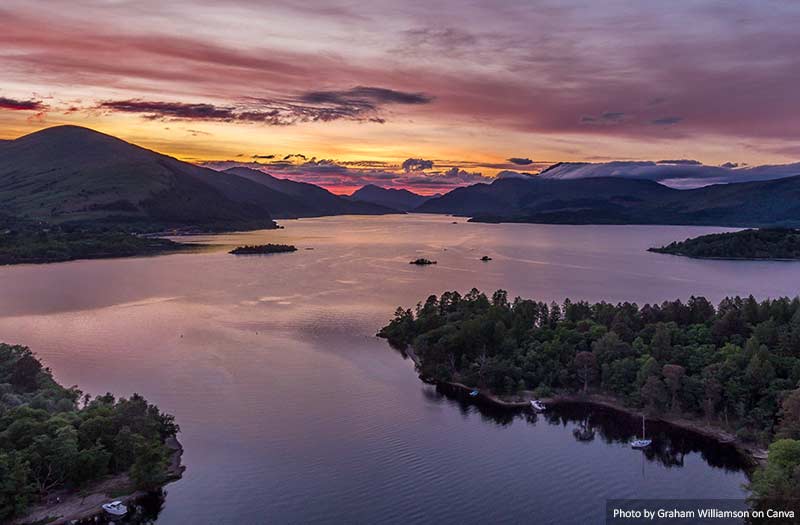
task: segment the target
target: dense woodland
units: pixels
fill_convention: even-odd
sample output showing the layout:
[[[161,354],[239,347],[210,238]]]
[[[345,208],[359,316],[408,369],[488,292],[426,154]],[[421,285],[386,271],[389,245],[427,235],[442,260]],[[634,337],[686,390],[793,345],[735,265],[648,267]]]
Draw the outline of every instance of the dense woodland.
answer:
[[[186,249],[186,245],[160,238],[145,237],[118,230],[108,230],[101,227],[83,227],[75,225],[66,225],[52,226],[30,221],[23,221],[5,216],[0,218],[0,265],[28,263],[40,263],[57,262],[81,259],[123,257],[141,255],[152,255]]]
[[[779,438],[772,446],[782,453],[771,455],[770,465],[753,479],[756,494],[773,494],[800,489],[800,335],[800,298],[757,301],[753,298],[726,298],[716,307],[701,297],[650,305],[573,302],[567,300],[561,305],[517,298],[510,302],[505,291],[498,290],[490,298],[474,289],[465,295],[448,291],[440,297],[433,295],[413,310],[398,308],[392,321],[378,333],[396,347],[412,347],[418,357],[422,375],[438,381],[458,382],[508,395],[527,389],[542,397],[557,392],[591,392],[609,394],[631,407],[640,407],[652,413],[698,417],[736,433],[740,439],[765,444]]]
[[[172,416],[164,413],[138,395],[117,399],[109,393],[92,399],[75,388],[66,389],[55,382],[51,374],[27,347],[0,344],[0,523],[22,513],[28,506],[55,490],[66,488],[79,489],[107,475],[127,472],[136,488],[151,489],[160,486],[166,479],[170,455],[165,441],[180,431]]]
[[[653,252],[701,258],[744,259],[800,259],[800,231],[795,229],[773,228],[774,229],[746,230],[734,232],[705,235],[679,242],[674,242],[664,247],[648,249]]]

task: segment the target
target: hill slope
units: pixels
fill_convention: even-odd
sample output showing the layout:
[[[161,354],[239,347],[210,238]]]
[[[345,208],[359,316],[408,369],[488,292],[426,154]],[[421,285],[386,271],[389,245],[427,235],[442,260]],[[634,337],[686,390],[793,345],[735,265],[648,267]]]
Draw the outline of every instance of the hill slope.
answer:
[[[370,184],[362,187],[351,195],[350,199],[356,201],[368,202],[395,209],[405,211],[411,211],[432,198],[414,193],[405,189],[389,189]]]
[[[579,224],[679,224],[764,227],[773,226],[800,226],[800,176],[762,182],[712,185],[692,190],[680,190],[669,188],[653,181],[612,177],[561,180],[541,177],[530,179],[504,179],[454,190],[443,196],[426,202],[414,211],[472,216],[474,221],[487,222],[523,222]]]
[[[284,202],[282,208],[271,208],[275,217],[284,218],[350,214],[359,214],[364,215],[398,213],[397,209],[369,202],[355,202],[332,193],[322,187],[307,183],[278,178],[261,171],[245,167],[234,167],[222,172],[246,179],[284,195]]]
[[[55,223],[122,225],[139,230],[150,230],[170,228],[191,228],[221,230],[274,227],[268,208],[246,190],[258,192],[259,186],[245,180],[227,180],[218,172],[189,164],[86,128],[71,126],[59,126],[46,129],[0,144],[0,201],[4,203],[6,213],[23,218]]]

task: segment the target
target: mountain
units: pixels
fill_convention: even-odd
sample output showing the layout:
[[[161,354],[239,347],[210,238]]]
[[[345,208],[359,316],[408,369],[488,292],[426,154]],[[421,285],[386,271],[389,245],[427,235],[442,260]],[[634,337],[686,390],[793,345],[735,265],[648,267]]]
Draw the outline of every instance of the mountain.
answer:
[[[489,184],[480,184],[456,189],[441,197],[425,202],[414,211],[432,213],[445,213],[473,217],[472,221],[487,222],[518,222],[584,224],[672,224],[763,227],[770,226],[800,226],[800,176],[760,182],[721,184],[689,190],[680,190],[668,187],[651,180],[604,177],[580,179],[550,179],[543,176],[527,179],[501,179]]]
[[[275,227],[260,186],[244,179],[236,180],[213,170],[199,167],[146,149],[89,129],[75,126],[59,126],[49,128],[0,144],[0,200],[4,205],[4,212],[21,218],[54,223],[70,223],[124,226],[138,231],[179,228],[213,230],[264,228]]]
[[[364,215],[397,213],[398,209],[378,203],[355,201],[334,194],[323,188],[313,184],[294,181],[275,177],[267,173],[247,167],[234,167],[221,172],[251,181],[284,195],[284,201],[281,207],[276,206],[271,208],[275,217],[280,218],[289,218],[348,214],[357,214]]]
[[[364,186],[353,193],[350,197],[351,200],[356,201],[367,202],[403,211],[411,211],[433,197],[423,196],[404,189],[389,189],[370,184]]]

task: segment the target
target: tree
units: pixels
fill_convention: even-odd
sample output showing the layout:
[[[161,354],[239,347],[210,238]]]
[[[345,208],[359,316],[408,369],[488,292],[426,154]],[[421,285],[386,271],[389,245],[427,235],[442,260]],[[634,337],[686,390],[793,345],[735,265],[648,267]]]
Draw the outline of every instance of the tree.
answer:
[[[166,453],[165,448],[161,443],[140,439],[136,447],[136,459],[131,468],[130,474],[137,487],[144,490],[148,490],[156,488],[166,480],[168,464],[168,457]]]
[[[42,369],[42,365],[29,350],[25,351],[13,366],[10,379],[10,383],[20,391],[27,392],[36,389],[38,382],[38,377],[39,373]]]
[[[650,375],[647,379],[640,391],[641,398],[646,407],[651,411],[659,411],[664,407],[668,399],[665,385],[658,377]]]
[[[589,383],[594,376],[596,367],[596,358],[592,352],[584,351],[577,353],[574,360],[574,364],[578,377],[583,384],[583,393],[587,392]]]
[[[781,406],[779,423],[776,435],[779,438],[800,440],[800,387],[790,393],[783,401]]]
[[[685,368],[679,365],[670,364],[666,364],[662,369],[666,384],[671,393],[671,407],[673,411],[677,411],[678,407],[678,393],[681,388],[683,379],[685,375]]]
[[[770,444],[767,464],[755,472],[750,487],[756,497],[773,499],[790,498],[794,499],[800,492],[800,440],[782,439]]]
[[[0,454],[0,519],[4,522],[21,513],[26,509],[32,495],[31,486],[29,480],[30,472],[27,464],[21,458],[20,453],[13,452]]]
[[[617,333],[612,331],[607,333],[597,340],[592,343],[592,350],[596,357],[598,362],[602,364],[619,360],[631,355],[632,351],[630,345],[620,339]]]
[[[668,326],[664,323],[657,323],[655,326],[655,331],[651,340],[650,347],[650,353],[656,360],[663,361],[670,358],[672,349],[671,334]]]
[[[704,410],[708,421],[715,417],[716,413],[716,407],[722,398],[722,386],[716,377],[713,373],[706,376],[703,383],[704,389]]]

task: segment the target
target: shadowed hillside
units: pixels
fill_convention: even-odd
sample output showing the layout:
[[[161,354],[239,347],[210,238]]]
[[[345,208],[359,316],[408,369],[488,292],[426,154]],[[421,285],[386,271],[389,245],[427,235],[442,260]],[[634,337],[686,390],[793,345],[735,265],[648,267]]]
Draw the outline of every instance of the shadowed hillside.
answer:
[[[243,178],[278,192],[283,195],[282,202],[277,204],[270,208],[273,212],[273,217],[284,218],[349,214],[377,215],[382,214],[397,213],[399,208],[370,202],[356,202],[334,194],[323,188],[313,184],[278,178],[261,171],[244,167],[229,168],[223,172]]]
[[[54,223],[105,224],[144,230],[183,228],[221,230],[274,227],[269,208],[258,198],[260,187],[250,181],[227,179],[218,172],[189,164],[86,128],[71,126],[57,126],[0,144],[0,199],[4,204],[6,213],[20,217]]]
[[[770,181],[715,185],[691,190],[672,189],[653,181],[615,177],[605,177],[562,180],[543,178],[497,180],[490,184],[479,184],[454,190],[443,196],[426,202],[415,210],[419,212],[444,213],[473,217],[474,222],[521,222],[577,224],[668,224],[764,227],[769,226],[800,226],[800,176]]]

